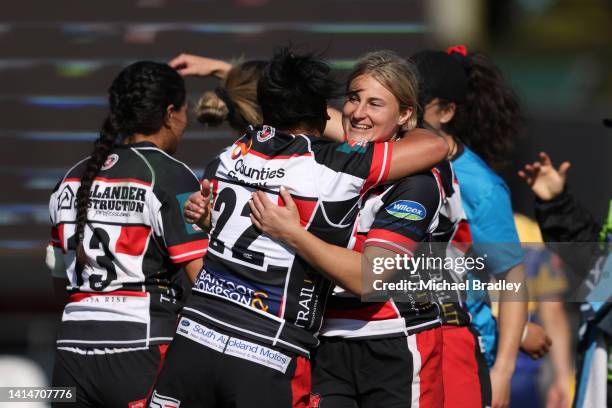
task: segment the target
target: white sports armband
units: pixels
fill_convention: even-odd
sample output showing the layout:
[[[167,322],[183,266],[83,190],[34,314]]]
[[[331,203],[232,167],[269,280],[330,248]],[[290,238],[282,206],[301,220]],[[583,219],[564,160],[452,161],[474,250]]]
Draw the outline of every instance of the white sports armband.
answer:
[[[66,278],[66,268],[63,255],[61,249],[53,246],[49,244],[46,249],[46,256],[45,260],[46,264],[50,271],[52,276],[56,278]]]

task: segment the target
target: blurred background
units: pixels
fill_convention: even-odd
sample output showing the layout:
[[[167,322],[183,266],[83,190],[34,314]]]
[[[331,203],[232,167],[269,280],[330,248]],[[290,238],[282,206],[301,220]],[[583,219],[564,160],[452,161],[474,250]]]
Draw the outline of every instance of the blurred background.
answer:
[[[24,355],[37,363],[43,375],[50,375],[56,327],[59,315],[52,302],[51,279],[44,265],[44,249],[48,241],[49,227],[47,205],[49,193],[70,165],[88,154],[106,112],[106,91],[113,77],[130,61],[145,59],[167,61],[182,51],[231,61],[237,57],[267,59],[275,46],[291,43],[303,49],[321,51],[340,75],[345,74],[360,55],[376,49],[391,49],[407,57],[423,48],[445,48],[459,43],[492,56],[522,99],[527,122],[525,134],[518,145],[512,162],[502,174],[511,187],[516,212],[533,215],[533,196],[515,174],[524,163],[535,160],[538,151],[546,150],[557,163],[567,159],[573,163],[568,185],[597,219],[603,220],[612,191],[612,129],[603,127],[602,118],[612,116],[612,3],[608,0],[383,0],[107,0],[103,2],[67,0],[42,1],[22,0],[4,4],[0,24],[0,136],[3,145],[0,166],[0,182],[4,186],[0,201],[0,367],[6,355]],[[238,136],[227,128],[205,129],[192,119],[177,156],[200,174],[207,161]],[[187,79],[190,101],[195,103],[202,91],[216,87],[215,79]]]

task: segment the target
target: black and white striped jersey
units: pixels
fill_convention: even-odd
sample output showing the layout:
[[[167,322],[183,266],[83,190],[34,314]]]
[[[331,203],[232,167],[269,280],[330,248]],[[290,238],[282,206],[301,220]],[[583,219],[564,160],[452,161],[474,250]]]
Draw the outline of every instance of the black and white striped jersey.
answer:
[[[363,144],[336,143],[310,136],[285,134],[271,127],[265,126],[251,129],[207,167],[206,176],[213,181],[213,226],[204,265],[183,313],[189,317],[247,337],[305,355],[318,343],[314,335],[319,329],[331,284],[295,253],[290,247],[259,232],[251,223],[249,201],[253,192],[259,190],[266,192],[273,201],[282,206],[278,189],[286,187],[297,203],[303,227],[324,241],[341,246],[349,246],[354,233],[359,201],[370,188],[384,182],[388,174],[392,147],[389,143]]]
[[[205,233],[184,222],[182,212],[183,203],[192,192],[199,190],[198,180],[185,164],[173,158],[149,142],[115,147],[95,179],[91,189],[83,244],[88,262],[83,268],[76,267],[75,257],[76,195],[87,160],[77,163],[58,184],[50,198],[49,206],[52,229],[51,249],[55,259],[54,277],[67,278],[70,297],[64,311],[57,344],[62,347],[84,347],[107,348],[143,347],[169,342],[175,330],[181,295],[176,279],[180,264],[204,256],[206,241]]]

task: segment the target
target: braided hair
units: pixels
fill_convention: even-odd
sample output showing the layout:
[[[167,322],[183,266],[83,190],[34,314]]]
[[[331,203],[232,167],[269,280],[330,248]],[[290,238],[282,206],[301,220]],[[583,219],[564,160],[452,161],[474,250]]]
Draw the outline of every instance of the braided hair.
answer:
[[[141,61],[130,65],[122,70],[118,76],[114,79],[109,90],[109,105],[110,111],[101,128],[99,137],[95,140],[93,150],[85,165],[85,169],[80,181],[80,185],[76,195],[76,245],[76,262],[78,267],[83,267],[87,262],[83,242],[91,187],[98,173],[115,145],[135,134],[151,135],[159,131],[165,123],[168,105],[172,105],[178,110],[184,105],[186,96],[184,80],[175,70],[165,64],[148,61]]]

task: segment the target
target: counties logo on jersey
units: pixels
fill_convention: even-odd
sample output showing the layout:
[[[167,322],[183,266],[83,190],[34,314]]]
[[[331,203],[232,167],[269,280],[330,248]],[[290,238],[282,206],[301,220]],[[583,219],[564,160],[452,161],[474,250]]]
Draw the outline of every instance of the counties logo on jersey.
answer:
[[[250,139],[249,138],[248,145],[245,143],[241,141],[236,142],[236,145],[232,151],[231,155],[231,159],[234,160],[241,156],[245,156],[248,152],[250,149],[252,145],[252,139]]]
[[[119,158],[120,157],[116,154],[110,154],[106,159],[106,160],[101,168],[101,170],[107,170],[111,168],[118,162]]]
[[[421,204],[415,201],[407,200],[399,200],[394,202],[385,208],[386,212],[397,218],[404,219],[414,221],[418,221],[423,220],[426,216],[426,211],[425,207]]]
[[[262,143],[267,141],[274,137],[275,133],[275,128],[265,125],[262,128],[262,130],[258,131],[256,137],[258,141]]]

